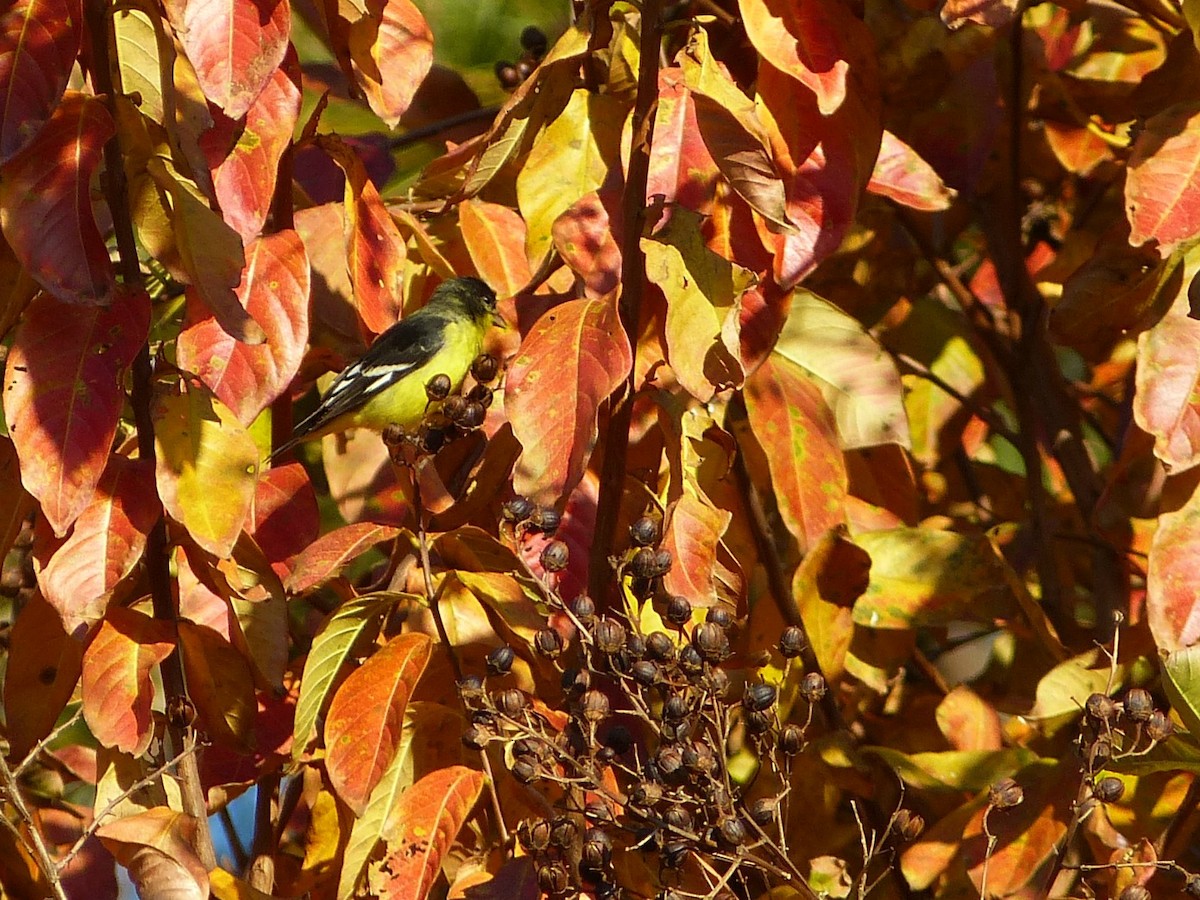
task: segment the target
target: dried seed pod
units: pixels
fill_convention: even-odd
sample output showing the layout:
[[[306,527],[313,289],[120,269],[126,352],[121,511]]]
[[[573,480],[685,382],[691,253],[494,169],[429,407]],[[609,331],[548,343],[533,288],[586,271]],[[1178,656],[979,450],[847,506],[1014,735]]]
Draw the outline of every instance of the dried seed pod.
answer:
[[[655,559],[655,551],[647,547],[642,547],[635,552],[629,562],[627,567],[630,574],[639,579],[648,580],[654,577],[657,573]]]
[[[496,357],[486,353],[477,356],[472,363],[470,371],[473,379],[480,384],[487,384],[494,380],[499,370],[499,362]]]
[[[580,710],[584,719],[593,723],[597,723],[607,718],[610,713],[610,704],[607,696],[599,690],[592,689],[585,692],[580,701]]]
[[[708,671],[706,679],[706,686],[708,691],[716,697],[723,697],[728,690],[729,686],[729,675],[724,669],[717,667],[713,667]]]
[[[819,672],[811,672],[806,674],[801,684],[800,691],[801,695],[810,703],[817,703],[825,696],[827,688],[825,680]]]
[[[560,540],[553,540],[544,547],[540,556],[541,565],[546,572],[556,573],[565,570],[569,562],[569,549],[566,543]]]
[[[661,667],[655,662],[648,660],[638,660],[631,668],[630,673],[635,681],[645,687],[650,687],[657,683],[661,678]]]
[[[491,731],[481,726],[471,725],[462,733],[462,741],[464,745],[473,750],[480,750],[484,749],[492,737]]]
[[[673,640],[665,632],[656,631],[646,637],[646,654],[651,659],[666,663],[672,662],[677,657],[677,648]]]
[[[494,398],[494,391],[486,385],[482,384],[477,384],[470,389],[466,395],[466,399],[470,402],[476,402],[483,406],[486,411],[493,404]]]
[[[588,820],[597,822],[610,823],[614,821],[613,812],[606,801],[596,798],[588,801],[584,810],[584,815]]]
[[[692,613],[692,604],[686,597],[675,595],[668,600],[665,615],[666,620],[675,627],[681,627],[691,619]]]
[[[1200,898],[1200,875],[1192,874],[1187,877],[1185,888],[1185,892],[1191,897],[1196,898]]]
[[[719,764],[712,749],[705,741],[691,741],[683,750],[683,760],[686,767],[692,772],[702,775],[713,775],[718,771]]]
[[[550,823],[544,819],[539,820],[523,820],[518,827],[517,835],[522,844],[530,854],[537,854],[548,848],[550,840],[551,830]]]
[[[774,822],[779,802],[774,798],[759,798],[751,803],[748,810],[750,818],[757,824],[764,827]]]
[[[566,695],[573,698],[581,696],[591,685],[591,674],[588,669],[568,668],[562,674],[560,681],[561,687]]]
[[[518,716],[527,704],[527,699],[522,691],[515,689],[509,689],[500,692],[494,696],[493,701],[496,709],[502,714],[511,718]]]
[[[687,773],[684,764],[683,752],[676,745],[664,745],[659,747],[654,760],[662,779],[668,783],[679,783]]]
[[[1125,715],[1133,722],[1147,722],[1150,718],[1154,711],[1154,702],[1150,693],[1143,688],[1133,688],[1127,692],[1122,705]]]
[[[494,70],[496,78],[502,87],[506,90],[513,90],[521,84],[521,79],[514,64],[507,61],[498,61],[495,65]]]
[[[382,430],[381,437],[385,445],[391,450],[397,448],[403,441],[405,437],[405,430],[400,426],[394,423],[390,423]]]
[[[636,785],[629,796],[629,801],[632,806],[648,810],[662,800],[662,787],[656,782],[644,780]]]
[[[789,756],[794,755],[802,751],[805,743],[804,730],[796,724],[788,724],[782,728],[779,735],[778,744],[780,751]]]
[[[667,574],[673,566],[673,557],[670,551],[661,548],[654,553],[654,576],[661,576]]]
[[[606,617],[600,619],[594,626],[592,634],[596,649],[605,654],[613,654],[619,651],[624,644],[626,636],[626,630],[620,623],[612,619]]]
[[[554,818],[551,822],[551,836],[550,841],[551,845],[564,849],[572,848],[579,836],[579,826],[575,820],[568,816],[561,815]]]
[[[1024,800],[1023,789],[1011,778],[1002,778],[989,788],[989,804],[998,809],[1008,809],[1018,805]]]
[[[579,595],[571,602],[571,609],[573,613],[580,622],[584,624],[589,624],[594,617],[596,612],[596,608],[594,600],[586,595]]]
[[[568,870],[563,863],[555,861],[540,866],[537,871],[538,886],[543,892],[552,896],[558,896],[564,894],[570,885]]]
[[[515,657],[515,652],[512,647],[506,644],[492,649],[488,654],[485,661],[489,674],[496,676],[503,676],[511,670]]]
[[[744,717],[744,721],[746,729],[751,735],[761,735],[770,730],[772,723],[772,718],[768,712],[750,710],[745,712]]]
[[[714,624],[727,631],[734,623],[734,619],[732,614],[726,606],[713,606],[708,609],[706,613],[706,622]]]
[[[535,759],[540,758],[542,751],[542,747],[537,739],[529,737],[521,737],[512,743],[511,747],[514,758],[531,758]]]
[[[644,516],[635,521],[630,527],[630,539],[634,546],[641,547],[647,547],[657,543],[660,537],[660,530],[658,522],[652,518]]]
[[[747,710],[756,711],[765,711],[774,705],[777,697],[776,688],[772,685],[763,683],[746,684],[743,700],[743,705]]]
[[[678,721],[672,722],[664,721],[661,727],[662,740],[669,742],[680,742],[689,740],[695,728],[695,720],[689,716]]]
[[[661,850],[660,857],[663,867],[669,869],[678,869],[684,864],[690,851],[690,845],[684,841],[668,841]],[[681,898],[677,891],[666,891],[676,897]]]
[[[679,721],[685,718],[691,712],[691,707],[686,696],[682,693],[676,693],[667,698],[663,706],[662,714],[664,721]]]
[[[633,744],[633,735],[625,725],[613,725],[607,732],[602,739],[605,746],[612,750],[618,756],[623,755],[629,751]]]
[[[630,633],[626,639],[624,648],[630,659],[633,660],[641,659],[646,655],[647,647],[646,639],[642,635],[635,633]]]
[[[1103,778],[1094,785],[1093,790],[1094,796],[1103,803],[1110,803],[1118,801],[1123,796],[1125,788],[1124,783],[1118,778],[1109,776]]]
[[[781,634],[779,645],[780,652],[785,658],[790,659],[799,657],[803,651],[806,644],[803,629],[796,625],[792,625],[785,628]]]
[[[692,816],[685,807],[678,805],[673,805],[666,810],[663,814],[663,821],[670,828],[679,831],[691,831],[693,822]]]
[[[591,869],[598,870],[605,868],[611,863],[613,849],[611,837],[604,829],[593,827],[586,832],[583,843],[581,859],[583,863]]]
[[[537,763],[528,758],[521,758],[515,760],[510,770],[515,780],[522,784],[530,784],[538,779],[540,771]]]
[[[430,401],[435,402],[443,400],[449,395],[452,389],[452,382],[448,375],[443,373],[433,376],[426,384],[425,388],[427,397]]]
[[[923,817],[907,809],[903,808],[896,812],[893,821],[895,831],[904,841],[912,841],[917,839],[924,830],[925,824]]]
[[[501,515],[503,520],[513,524],[517,524],[526,520],[530,517],[536,508],[532,501],[522,496],[518,496],[505,502],[501,508]]]
[[[460,680],[457,685],[459,696],[464,705],[470,709],[482,703],[486,697],[483,680],[480,676],[470,675]]]
[[[530,527],[546,534],[551,535],[555,533],[561,523],[561,514],[555,510],[550,508],[538,508],[531,517],[529,523]]]
[[[486,410],[483,405],[477,401],[465,401],[462,412],[454,416],[452,420],[463,429],[473,429],[482,425],[486,418]]]
[[[748,832],[744,822],[740,819],[732,816],[727,816],[720,820],[715,830],[719,842],[730,848],[736,848],[745,842],[748,836]]]
[[[1175,730],[1173,723],[1166,713],[1160,710],[1155,710],[1147,721],[1145,729],[1148,737],[1155,742],[1165,740],[1171,736]]]
[[[710,622],[706,622],[695,629],[692,635],[692,643],[704,661],[715,664],[727,657],[730,651],[729,639],[722,628]]]
[[[437,453],[446,442],[448,437],[446,430],[440,427],[427,426],[423,426],[418,436],[419,441],[419,445],[424,452],[430,454]]]
[[[459,419],[466,414],[467,402],[461,395],[453,394],[446,398],[441,408],[441,414],[448,420],[460,424]]]
[[[1090,694],[1085,703],[1085,710],[1087,715],[1097,722],[1110,722],[1118,712],[1117,704],[1105,694],[1097,692]]]
[[[1151,892],[1144,886],[1136,883],[1127,886],[1119,895],[1119,900],[1151,900]]]
[[[692,644],[687,644],[680,650],[679,659],[679,668],[687,678],[695,678],[703,673],[704,661],[698,649]]]
[[[551,659],[557,658],[564,648],[564,642],[562,637],[556,629],[548,627],[540,630],[535,634],[534,643],[535,650],[541,655]]]

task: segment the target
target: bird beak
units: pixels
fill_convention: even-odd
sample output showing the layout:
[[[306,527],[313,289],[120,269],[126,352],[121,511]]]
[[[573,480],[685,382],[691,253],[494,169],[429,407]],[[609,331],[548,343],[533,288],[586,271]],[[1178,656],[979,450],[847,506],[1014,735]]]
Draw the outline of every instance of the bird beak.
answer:
[[[492,322],[496,327],[507,330],[508,326],[507,321],[502,317],[498,311],[492,312]]]

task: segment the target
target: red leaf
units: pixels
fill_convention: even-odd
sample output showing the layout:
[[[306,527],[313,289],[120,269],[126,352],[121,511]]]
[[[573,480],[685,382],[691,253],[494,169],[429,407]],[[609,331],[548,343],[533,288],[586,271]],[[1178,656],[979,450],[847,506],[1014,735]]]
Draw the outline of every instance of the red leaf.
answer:
[[[474,199],[466,199],[459,207],[459,222],[463,240],[480,276],[497,291],[499,297],[513,296],[528,284],[532,277],[525,251],[526,230],[524,222],[516,211],[507,207]]]
[[[1200,606],[1197,579],[1197,560],[1200,556],[1200,490],[1196,490],[1194,476],[1186,479],[1170,479],[1164,497],[1164,511],[1160,514],[1149,552],[1146,605],[1147,618],[1157,646],[1166,651],[1180,650],[1200,642]],[[1187,492],[1183,498],[1176,498],[1181,491]]]
[[[155,488],[153,468],[147,462],[114,455],[110,458],[91,504],[80,514],[68,539],[57,546],[38,572],[38,584],[47,601],[57,610],[68,632],[73,634],[86,630],[103,616],[114,588],[133,571],[140,560],[149,532],[162,510]]]
[[[287,561],[316,540],[319,533],[319,512],[315,493],[306,471],[298,462],[277,466],[263,472],[258,482],[247,528],[280,578],[286,579],[291,571]]]
[[[11,759],[21,759],[37,741],[49,734],[63,708],[72,695],[81,673],[83,651],[80,642],[67,634],[59,616],[44,598],[35,593],[19,612],[10,634],[10,651],[5,671],[3,699]]]
[[[705,607],[715,605],[719,600],[714,580],[717,563],[717,545],[732,519],[732,513],[715,508],[707,499],[684,493],[668,511],[662,546],[671,552],[675,563],[664,577],[663,584],[668,593],[687,596],[695,605]]]
[[[1200,103],[1180,103],[1172,106],[1148,119],[1136,140],[1128,164],[1125,188],[1126,211],[1131,226],[1130,243],[1137,247],[1149,240],[1157,240],[1159,253],[1165,258],[1179,245],[1200,233]]]
[[[108,459],[124,400],[123,375],[149,334],[150,300],[143,294],[121,294],[109,308],[70,306],[43,294],[30,303],[8,357],[4,396],[4,413],[20,462],[25,488],[38,499],[51,526],[60,536],[90,502]]]
[[[212,173],[214,189],[223,217],[240,235],[247,245],[260,234],[268,215],[275,190],[280,158],[290,142],[300,112],[301,98],[299,68],[293,70],[286,62],[274,71],[264,88],[247,111],[244,122],[239,123],[216,113],[214,129],[206,134],[203,143]],[[235,141],[231,150],[227,144]]]
[[[116,130],[102,101],[73,92],[65,96],[50,119],[24,151],[4,164],[0,181],[0,226],[13,252],[39,283],[63,302],[106,304],[111,298],[114,282],[114,268],[92,212],[90,181],[100,161],[103,146]]]
[[[284,0],[188,0],[183,4],[182,25],[177,32],[206,97],[233,119],[239,119],[247,112],[283,60],[287,49],[290,30],[290,4]]]
[[[775,280],[785,291],[796,284],[839,247],[853,222],[860,196],[870,178],[882,133],[878,110],[867,107],[878,99],[862,100],[867,92],[856,89],[849,94],[833,116],[822,116],[814,98],[806,92],[797,91],[794,79],[765,62],[760,64],[757,86],[760,114],[768,128],[776,166],[783,172],[788,218],[795,227],[791,232],[775,234]]]
[[[600,404],[621,384],[633,363],[629,342],[611,305],[601,301],[575,300],[551,308],[536,322],[510,366],[505,385],[505,410],[523,450],[514,474],[514,489],[547,506],[571,491],[580,480],[597,437],[597,415]]]
[[[910,147],[886,129],[882,134],[882,144],[867,189],[873,193],[886,197],[916,210],[929,212],[947,209],[956,193],[945,185],[934,169]]]
[[[586,297],[600,299],[615,289],[619,283],[621,270],[621,252],[612,228],[612,220],[599,194],[591,191],[554,220],[552,231],[554,245],[565,262],[583,281]]]
[[[310,284],[309,262],[302,241],[295,231],[285,230],[255,240],[246,247],[246,265],[236,296],[249,315],[264,327],[265,341],[259,344],[245,344],[230,336],[190,289],[186,324],[178,339],[179,365],[195,374],[248,426],[262,411],[287,390],[303,358],[309,330],[308,315]]]
[[[382,886],[381,895],[389,900],[420,900],[428,895],[459,832],[482,792],[485,781],[483,773],[461,766],[453,766],[429,774],[419,780],[402,795],[395,811],[395,820],[401,824],[398,832],[388,843],[389,855],[382,865],[387,880]]]
[[[1137,425],[1155,437],[1154,453],[1165,465],[1168,471],[1181,471],[1200,463],[1200,323],[1188,315],[1170,314],[1162,319],[1155,327],[1139,336],[1135,393],[1133,409]]]
[[[338,688],[330,705],[325,725],[326,767],[332,786],[357,815],[361,815],[374,788],[393,759],[399,746],[405,710],[414,688],[429,661],[432,650],[432,639],[421,633],[412,632],[399,635],[377,651]]]
[[[746,381],[745,396],[751,426],[766,455],[773,485],[784,524],[804,549],[812,545],[829,529],[845,522],[844,505],[848,480],[838,443],[832,414],[822,398],[818,388],[802,375],[798,367],[775,354],[766,360]]]
[[[139,757],[148,747],[154,731],[151,713],[154,689],[150,676],[150,668],[166,659],[174,648],[169,624],[124,607],[114,607],[109,610],[84,654],[82,668],[82,702],[84,718],[95,737],[102,744]]]
[[[346,253],[355,302],[360,320],[371,333],[380,334],[398,320],[402,306],[402,272],[407,253],[404,241],[358,156],[348,145],[335,137],[318,134],[317,142],[345,172],[345,229]]]
[[[49,118],[65,89],[82,41],[82,17],[79,3],[71,0],[19,0],[7,9],[0,20],[0,163],[6,162],[28,145]]]
[[[302,593],[337,575],[341,568],[355,558],[377,544],[395,537],[400,532],[396,528],[367,522],[349,525],[324,535],[306,548],[296,560],[290,577],[285,584],[291,593]]]
[[[369,4],[367,15],[350,25],[349,46],[354,75],[363,90],[372,109],[391,128],[395,128],[431,68],[433,60],[433,36],[420,11],[408,0],[377,0]]]
[[[695,99],[685,85],[682,70],[677,67],[669,67],[660,71],[658,108],[656,114],[650,166],[647,182],[647,203],[663,202],[669,215],[671,205],[678,203],[698,213],[706,212],[710,202],[718,166],[701,135]]]
[[[865,42],[870,47],[872,38],[863,25],[840,0],[738,0],[747,35],[765,60],[814,92],[822,115],[828,116],[840,106],[847,94],[847,76],[851,54]]]

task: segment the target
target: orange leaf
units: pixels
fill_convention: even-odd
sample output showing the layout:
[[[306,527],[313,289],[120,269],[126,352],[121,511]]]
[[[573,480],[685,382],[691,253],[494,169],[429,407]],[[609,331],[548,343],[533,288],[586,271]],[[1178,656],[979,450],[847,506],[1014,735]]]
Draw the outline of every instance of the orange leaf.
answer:
[[[459,219],[463,240],[480,276],[497,291],[499,297],[512,297],[528,284],[532,276],[524,249],[526,233],[525,224],[516,211],[507,207],[474,199],[466,199],[459,207]]]
[[[421,633],[412,632],[399,635],[375,653],[343,682],[333,697],[325,723],[326,767],[332,786],[357,815],[361,815],[373,789],[394,757],[399,745],[406,707],[415,685],[428,663],[432,650],[432,639]]]
[[[718,596],[714,580],[715,576],[717,545],[732,519],[731,512],[715,508],[708,500],[685,492],[668,510],[662,544],[673,556],[674,564],[664,578],[664,587],[668,593],[687,596],[695,606],[711,606],[717,603]]]
[[[1163,506],[1149,551],[1146,605],[1147,617],[1156,645],[1163,650],[1172,651],[1190,647],[1200,641],[1200,604],[1197,600],[1196,560],[1200,554],[1200,494],[1194,476],[1168,480]]]
[[[621,252],[613,230],[612,218],[601,196],[595,192],[590,192],[561,214],[553,223],[552,234],[555,248],[568,266],[582,279],[586,297],[599,300],[611,292],[619,285],[621,272]]]
[[[182,619],[177,623],[182,659],[190,696],[208,733],[217,744],[248,750],[253,744],[253,729],[257,707],[249,662],[232,644],[211,628]]]
[[[389,854],[382,864],[384,880],[380,895],[390,900],[419,900],[426,897],[441,870],[443,862],[482,791],[485,781],[483,773],[461,766],[453,766],[426,775],[405,792],[400,799],[396,813],[401,828],[388,843]]]
[[[43,293],[28,306],[8,357],[3,404],[6,421],[20,461],[22,480],[27,490],[41,503],[44,514],[56,533],[61,535],[91,501],[107,461],[125,398],[123,376],[149,334],[150,298],[142,294],[121,294],[109,308],[68,306]]]
[[[844,506],[848,479],[837,440],[833,417],[818,388],[793,364],[774,353],[746,381],[745,397],[751,426],[766,455],[775,492],[784,523],[803,549],[812,546],[827,530],[845,522]]]
[[[282,579],[287,578],[291,570],[288,561],[315,541],[319,534],[319,511],[315,492],[305,469],[298,462],[273,467],[262,474],[257,484],[247,529],[270,562],[274,571]]]
[[[206,97],[232,119],[239,119],[245,114],[284,59],[290,34],[290,4],[285,0],[172,0],[172,5],[182,5],[182,26],[177,32]]]
[[[1179,245],[1200,233],[1200,131],[1200,103],[1190,102],[1176,104],[1149,118],[1135,141],[1129,160],[1125,185],[1126,212],[1131,226],[1130,243],[1136,246],[1155,239],[1160,254],[1165,258]]]
[[[348,525],[322,536],[306,548],[295,561],[291,575],[285,585],[289,592],[302,593],[337,575],[342,567],[377,544],[394,538],[400,532],[396,528],[367,522]]]
[[[84,718],[95,737],[102,744],[139,757],[148,747],[154,732],[151,714],[154,689],[150,676],[150,669],[168,657],[174,647],[169,624],[124,607],[113,607],[108,611],[83,655],[82,668],[82,701]]]
[[[134,570],[141,558],[149,532],[161,513],[152,468],[147,462],[114,455],[110,459],[98,486],[94,501],[79,515],[69,538],[53,548],[53,554],[38,567],[38,584],[47,601],[57,610],[68,632],[74,634],[87,630],[102,617],[114,588]]]
[[[179,366],[198,375],[220,400],[233,411],[243,425],[249,426],[260,413],[287,390],[301,363],[309,333],[308,311],[311,272],[303,244],[295,231],[285,230],[255,240],[246,247],[246,265],[237,293],[238,300],[252,318],[263,324],[265,342],[251,345],[236,340],[226,332],[190,289],[186,323],[178,339]]]
[[[433,36],[421,13],[410,0],[384,0],[369,4],[367,14],[350,25],[348,40],[353,72],[359,85],[365,92],[371,109],[391,128],[395,128],[432,66],[433,60]]]
[[[701,136],[695,99],[685,83],[682,70],[678,67],[668,67],[660,71],[658,107],[655,118],[651,160],[647,183],[647,203],[663,202],[668,216],[672,205],[679,204],[696,212],[705,213],[712,197],[718,164],[713,158],[704,140],[718,137],[711,130],[708,139]],[[757,141],[753,151],[766,153],[764,142]],[[726,170],[731,160],[727,158],[722,164]]]
[[[51,116],[67,85],[74,62],[80,51],[82,36],[82,18],[79,4],[70,0],[19,0],[6,9],[0,20],[0,163],[5,163],[28,144]]]
[[[64,302],[106,304],[112,296],[115,273],[92,211],[90,181],[100,162],[103,146],[116,132],[103,102],[81,94],[67,93],[48,122],[21,154],[4,163],[0,179],[0,226],[15,255],[40,285]]]
[[[881,147],[867,189],[875,194],[886,197],[916,210],[929,212],[947,209],[956,194],[954,190],[946,186],[935,170],[910,147],[886,129],[882,134]]]
[[[509,368],[505,386],[505,409],[523,449],[514,474],[514,489],[547,506],[569,493],[581,478],[597,437],[597,416],[600,405],[622,383],[633,363],[629,343],[610,303],[576,299],[550,309],[534,325]]]
[[[1165,465],[1168,472],[1187,470],[1200,462],[1200,323],[1187,314],[1168,314],[1153,328],[1139,335],[1136,377],[1136,391],[1133,403],[1134,418],[1139,427],[1155,437],[1154,453]]]
[[[10,635],[10,647],[4,681],[4,706],[11,758],[20,760],[37,741],[49,734],[63,708],[72,695],[81,673],[83,651],[80,642],[67,634],[59,616],[46,600],[35,593],[17,616]]]

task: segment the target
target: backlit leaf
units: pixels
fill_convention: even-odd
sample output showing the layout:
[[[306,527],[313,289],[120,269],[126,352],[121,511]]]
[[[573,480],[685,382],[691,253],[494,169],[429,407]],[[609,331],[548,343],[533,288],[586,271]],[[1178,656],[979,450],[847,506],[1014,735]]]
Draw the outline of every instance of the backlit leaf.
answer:
[[[396,127],[433,64],[433,36],[421,13],[410,0],[384,0],[367,4],[367,14],[350,25],[348,38],[350,55],[356,80],[365,93],[372,110],[392,128]]]
[[[110,457],[93,500],[76,520],[70,536],[53,550],[53,555],[40,566],[37,575],[42,594],[58,612],[69,633],[87,628],[102,618],[113,589],[134,570],[141,558],[149,532],[161,513],[152,467],[145,462],[114,455]]]
[[[51,605],[37,593],[20,610],[10,634],[10,646],[3,687],[3,699],[11,758],[20,759],[40,740],[49,734],[63,708],[74,692],[82,670],[83,647],[79,640],[66,632],[58,614]]]
[[[4,164],[0,181],[0,226],[10,247],[37,282],[62,302],[106,304],[112,296],[115,275],[104,240],[93,216],[90,181],[100,163],[103,146],[116,131],[103,102],[78,93],[67,94],[24,152]]]
[[[170,897],[174,900],[207,900],[210,887],[208,873],[195,852],[198,824],[194,818],[166,807],[157,807],[140,814],[107,821],[98,828],[97,835],[105,847],[125,869],[141,897]]]
[[[1163,650],[1174,651],[1196,644],[1200,639],[1200,588],[1195,561],[1200,553],[1200,492],[1193,487],[1194,479],[1190,479],[1176,486],[1168,481],[1170,503],[1160,513],[1149,552],[1146,605],[1148,622],[1156,644]],[[1173,499],[1180,489],[1187,492],[1181,503]]]
[[[870,192],[890,199],[916,210],[930,212],[947,209],[956,195],[954,190],[946,186],[935,170],[910,147],[889,131],[884,130],[879,155],[867,187]]]
[[[0,19],[0,163],[5,163],[29,143],[50,117],[65,89],[81,45],[83,26],[80,4],[71,0],[19,0],[6,7]]]
[[[286,579],[291,573],[290,560],[318,538],[320,525],[318,505],[314,489],[305,469],[297,462],[284,465],[276,465],[262,473],[257,485],[247,530],[261,549],[280,579]]]
[[[599,193],[591,192],[580,199],[556,219],[552,227],[552,235],[555,249],[566,264],[582,279],[586,296],[592,299],[600,299],[612,292],[620,282],[621,268],[621,252],[613,231],[613,223]]]
[[[245,749],[253,747],[253,729],[257,709],[250,667],[245,657],[224,638],[211,628],[182,619],[177,624],[182,658],[189,694],[206,732],[216,744]]]
[[[157,124],[166,126],[161,83],[160,58],[154,23],[144,10],[133,8],[112,10],[112,22],[117,61],[120,73],[122,90],[130,97],[136,95],[138,109]]]
[[[463,240],[480,276],[497,291],[497,295],[502,298],[514,295],[528,284],[532,275],[525,253],[525,225],[518,213],[508,207],[467,198],[459,207],[459,221]]]
[[[398,751],[405,708],[415,685],[428,663],[433,642],[426,634],[405,633],[394,638],[370,656],[365,663],[345,680],[334,695],[325,724],[326,767],[331,783],[339,795],[358,816],[363,813],[370,795]]]
[[[308,750],[308,745],[317,733],[316,724],[344,667],[374,634],[383,618],[393,607],[396,595],[368,594],[342,604],[322,623],[316,634],[305,662],[295,716],[292,748],[293,758],[299,761]]]
[[[188,0],[183,5],[182,25],[180,39],[206,97],[232,119],[242,118],[283,60],[288,45],[291,7],[287,0]]]
[[[555,220],[581,198],[601,187],[613,169],[618,166],[618,152],[621,129],[626,115],[625,104],[610,95],[597,94],[578,88],[572,94],[567,106],[535,140],[516,182],[518,206],[527,224],[526,253],[531,271],[536,272],[545,264],[553,248],[552,229]]]
[[[7,359],[4,398],[5,419],[20,461],[22,482],[39,503],[54,531],[61,535],[93,499],[95,488],[106,465],[124,401],[123,377],[149,333],[150,299],[143,294],[122,294],[107,308],[70,306],[42,293],[27,309]]]
[[[306,548],[295,561],[291,576],[285,584],[291,593],[302,593],[337,575],[342,567],[377,544],[394,538],[399,532],[397,528],[365,522],[348,525],[322,536]]]
[[[863,751],[880,757],[906,785],[920,790],[979,791],[986,789],[1001,778],[1010,776],[1038,758],[1034,752],[1023,748],[988,750],[929,752],[906,754],[887,747],[865,747]]]
[[[793,292],[786,323],[776,345],[776,351],[808,372],[835,416],[839,436],[843,450],[889,443],[909,445],[908,424],[903,402],[904,394],[899,374],[892,359],[859,322],[827,301],[810,292],[798,289]]]
[[[1168,653],[1163,659],[1164,687],[1173,708],[1179,715],[1193,739],[1200,734],[1200,643]]]
[[[1194,177],[1200,169],[1200,105],[1193,102],[1176,104],[1149,118],[1134,143],[1128,166],[1125,187],[1126,212],[1131,226],[1130,243],[1136,246],[1151,240],[1156,241],[1159,253],[1165,258],[1179,244],[1200,234],[1200,180]]]
[[[632,363],[629,342],[611,305],[602,301],[574,300],[552,308],[535,323],[509,368],[505,384],[505,409],[523,449],[514,474],[514,489],[548,505],[567,494],[580,480],[597,437],[597,416],[600,405],[623,381]]]
[[[400,797],[396,818],[400,827],[388,842],[389,855],[381,865],[381,895],[389,900],[422,900],[431,889],[458,834],[479,797],[485,784],[484,773],[461,766],[452,766],[426,775]]]
[[[255,240],[246,247],[246,267],[237,290],[238,301],[264,329],[265,342],[247,345],[230,336],[190,289],[187,320],[178,340],[179,366],[198,375],[220,400],[234,412],[241,424],[249,426],[259,414],[288,388],[302,361],[309,331],[308,315],[311,272],[304,246],[296,232],[287,229]]]
[[[838,445],[833,417],[815,384],[795,365],[778,354],[774,354],[746,379],[745,397],[751,427],[767,458],[773,487],[784,523],[803,549],[809,547],[831,528],[844,524],[847,478],[844,461]]]
[[[687,596],[695,606],[705,607],[716,605],[718,598],[715,582],[717,561],[716,556],[718,543],[732,519],[732,513],[717,508],[704,498],[684,493],[668,511],[661,545],[672,554],[674,565],[664,577],[663,586],[669,593]]]
[[[669,216],[671,204],[679,204],[696,212],[704,212],[711,200],[718,164],[711,154],[700,129],[696,99],[687,85],[681,68],[674,66],[662,69],[659,74],[659,93],[647,187],[647,203],[663,202]],[[758,171],[767,175],[759,183],[769,197],[774,190],[774,215],[784,216],[782,184],[771,177],[765,134],[755,116],[741,127],[724,132],[717,127],[722,115],[732,117],[733,111],[722,113],[718,102],[709,101],[712,108],[708,110],[705,126],[714,143],[721,138],[736,139],[742,129],[744,148],[752,158],[758,158]],[[732,168],[733,156],[723,161],[723,172],[733,173],[742,170]],[[744,102],[739,101],[749,115],[754,110]],[[741,186],[749,191],[749,183],[743,182]]]
[[[114,607],[109,609],[83,655],[82,668],[82,697],[84,718],[96,739],[105,745],[139,757],[147,749],[154,733],[151,708],[155,690],[150,675],[151,668],[166,659],[174,647],[170,625],[128,608]]]
[[[848,538],[846,528],[842,526],[830,530],[818,540],[797,568],[792,581],[792,589],[814,653],[826,678],[832,680],[840,679],[845,670],[847,654],[854,634],[852,611],[855,600],[865,591],[868,584],[871,566],[870,556]]]
[[[1133,409],[1137,425],[1155,437],[1154,452],[1170,472],[1182,471],[1200,463],[1200,333],[1200,322],[1187,315],[1169,314],[1150,330],[1139,335],[1136,386]]]
[[[233,412],[199,384],[182,383],[177,386],[159,385],[153,404],[157,458],[156,478],[164,506],[169,514],[184,526],[199,545],[219,557],[228,557],[246,520],[254,494],[260,454],[252,438],[238,422]]]

